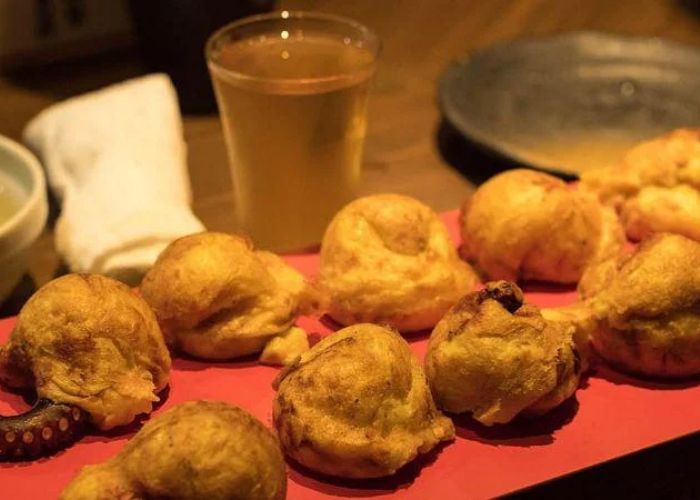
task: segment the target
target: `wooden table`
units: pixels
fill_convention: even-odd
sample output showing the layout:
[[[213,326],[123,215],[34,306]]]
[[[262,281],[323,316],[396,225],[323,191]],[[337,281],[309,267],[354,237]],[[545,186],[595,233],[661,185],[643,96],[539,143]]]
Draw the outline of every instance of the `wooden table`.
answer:
[[[450,167],[437,150],[436,139],[440,118],[435,95],[436,81],[446,64],[472,50],[503,40],[540,36],[572,30],[601,30],[629,34],[656,35],[700,46],[700,15],[697,1],[661,0],[433,0],[283,0],[280,7],[290,9],[320,10],[345,15],[361,21],[377,32],[383,43],[381,61],[369,105],[369,124],[364,165],[363,192],[393,191],[413,195],[440,210],[456,207],[473,189],[474,184]],[[18,139],[26,122],[42,108],[63,98],[146,72],[134,50],[33,71],[0,79],[0,133]],[[189,164],[193,190],[195,212],[211,230],[233,231],[230,181],[218,117],[212,116],[185,116],[185,134],[189,149]],[[17,307],[30,291],[63,271],[53,247],[53,234],[49,226],[33,249],[30,267],[30,284],[17,293],[8,312]],[[485,160],[478,158],[461,166],[478,177]]]

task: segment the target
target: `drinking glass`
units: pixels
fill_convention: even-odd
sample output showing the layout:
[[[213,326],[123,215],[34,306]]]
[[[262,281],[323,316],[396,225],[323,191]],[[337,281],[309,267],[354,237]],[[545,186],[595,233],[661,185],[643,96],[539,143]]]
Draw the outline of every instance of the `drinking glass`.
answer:
[[[369,83],[374,72],[379,46],[377,38],[369,29],[352,20],[326,14],[282,11],[249,17],[225,26],[211,36],[206,46],[206,56],[221,116],[232,176],[235,202],[235,217],[239,229],[250,236],[258,247],[279,251],[299,250],[319,242],[325,228],[337,210],[353,198],[360,176],[362,152],[366,126],[366,106]]]

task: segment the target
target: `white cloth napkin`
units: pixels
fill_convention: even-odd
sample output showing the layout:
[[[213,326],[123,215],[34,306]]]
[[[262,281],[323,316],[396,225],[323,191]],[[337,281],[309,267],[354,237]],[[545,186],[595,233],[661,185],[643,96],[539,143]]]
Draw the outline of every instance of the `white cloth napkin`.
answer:
[[[186,164],[186,151],[175,91],[167,75],[155,74],[131,80],[61,102],[44,110],[30,122],[24,131],[24,140],[42,160],[47,171],[49,184],[63,206],[55,230],[56,248],[72,271],[106,274],[131,284],[136,284],[168,243],[180,236],[204,230],[203,224],[190,211],[191,194]]]

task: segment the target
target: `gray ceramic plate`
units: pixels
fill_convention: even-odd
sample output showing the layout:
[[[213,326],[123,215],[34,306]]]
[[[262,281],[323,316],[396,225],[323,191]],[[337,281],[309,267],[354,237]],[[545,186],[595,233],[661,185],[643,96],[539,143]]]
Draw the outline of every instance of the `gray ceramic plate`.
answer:
[[[479,51],[447,68],[441,79],[439,87],[440,104],[445,118],[466,137],[491,151],[522,164],[544,169],[573,173],[615,162],[634,143],[681,126],[700,126],[700,50],[662,39],[629,37],[591,32],[580,32],[549,38],[504,43]]]

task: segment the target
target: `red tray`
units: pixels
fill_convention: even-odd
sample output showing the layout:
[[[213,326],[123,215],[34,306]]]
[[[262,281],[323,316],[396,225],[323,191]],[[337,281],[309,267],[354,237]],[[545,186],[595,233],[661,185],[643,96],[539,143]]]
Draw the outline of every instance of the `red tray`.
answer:
[[[288,469],[288,499],[303,499],[393,496],[406,499],[449,498],[483,498],[496,496],[535,484],[681,436],[700,429],[700,386],[687,384],[665,384],[639,381],[619,374],[603,366],[597,366],[574,397],[546,417],[530,422],[520,422],[496,428],[485,428],[466,416],[456,417],[457,437],[455,441],[411,463],[392,478],[367,481],[347,481],[324,478],[290,462]],[[272,381],[278,370],[249,361],[212,364],[175,358],[171,375],[171,387],[166,401],[155,414],[183,401],[203,398],[226,401],[242,406],[271,426]],[[139,427],[134,425],[105,435],[89,435],[69,449],[49,458],[29,463],[1,463],[2,498],[54,499],[83,465],[104,461],[115,454]],[[540,290],[526,290],[526,299],[542,307],[570,303],[576,296],[573,290]],[[308,275],[313,275],[318,265],[317,255],[299,255],[286,258],[290,263]],[[9,394],[0,394],[0,412],[5,414],[27,408],[20,397]],[[411,347],[421,359],[428,340],[425,335],[410,338]],[[303,318],[300,323],[310,331],[325,334],[330,330],[315,320]],[[457,214],[455,210],[443,216],[457,242]],[[0,341],[4,342],[15,322],[12,318],[0,321]]]

